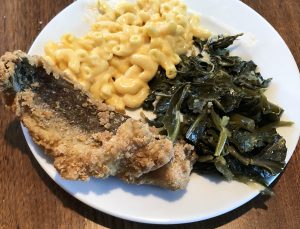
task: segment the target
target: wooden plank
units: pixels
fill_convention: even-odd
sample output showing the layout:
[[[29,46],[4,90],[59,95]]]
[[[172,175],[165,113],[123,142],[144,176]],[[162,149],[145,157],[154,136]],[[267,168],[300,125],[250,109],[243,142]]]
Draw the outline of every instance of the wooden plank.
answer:
[[[14,120],[11,114],[5,111],[3,105],[0,105],[0,197],[1,204],[0,219],[0,228],[139,228],[157,228],[157,226],[141,224],[122,220],[97,211],[80,202],[68,194],[51,180],[34,159],[25,141],[18,122]],[[185,225],[166,226],[162,228],[213,228],[217,227],[226,228],[298,228],[300,224],[300,196],[298,192],[300,188],[300,179],[298,173],[300,163],[299,144],[285,172],[273,186],[276,196],[269,198],[259,196],[243,206],[231,212],[213,219]],[[72,1],[68,0],[53,1],[49,0],[1,0],[0,9],[0,54],[17,49],[28,50],[34,39],[49,20]],[[260,0],[243,0],[250,6],[263,16],[276,28],[292,51],[298,65],[300,65],[300,51],[299,47],[300,35],[300,5],[298,0],[270,0],[266,1]]]

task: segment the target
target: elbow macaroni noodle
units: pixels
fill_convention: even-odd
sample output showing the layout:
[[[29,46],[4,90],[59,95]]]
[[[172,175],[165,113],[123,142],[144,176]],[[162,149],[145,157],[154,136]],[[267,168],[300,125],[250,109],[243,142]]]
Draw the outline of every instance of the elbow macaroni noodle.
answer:
[[[134,3],[121,3],[113,9],[103,1],[98,0],[98,8],[101,13],[89,31],[85,36],[78,38],[70,34],[63,35],[59,43],[50,42],[45,45],[45,58],[49,63],[57,66],[71,78],[78,82],[96,98],[102,99],[107,103],[114,106],[118,110],[123,110],[127,107],[132,108],[139,107],[147,97],[149,92],[148,82],[153,78],[159,66],[165,69],[167,77],[173,79],[176,75],[176,66],[180,61],[180,55],[188,53],[193,47],[193,37],[206,38],[210,35],[207,31],[199,27],[199,17],[187,13],[186,5],[178,0],[138,0]]]

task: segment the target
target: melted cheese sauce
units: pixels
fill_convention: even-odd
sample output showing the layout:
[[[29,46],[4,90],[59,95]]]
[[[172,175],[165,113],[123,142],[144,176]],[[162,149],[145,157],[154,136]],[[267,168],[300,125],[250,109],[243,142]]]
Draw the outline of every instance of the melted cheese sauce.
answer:
[[[98,1],[98,7],[100,14],[88,33],[84,36],[79,38],[69,34],[63,35],[59,43],[50,42],[45,45],[45,60],[59,68],[74,80],[78,82],[96,98],[104,100],[108,104],[115,106],[117,110],[123,110],[127,107],[136,108],[140,106],[150,93],[148,83],[155,75],[160,65],[165,71],[168,78],[176,77],[176,66],[180,61],[180,55],[187,54],[193,49],[193,37],[204,39],[209,37],[209,32],[199,27],[199,17],[187,13],[187,6],[178,0],[138,0],[134,3],[122,2],[113,9],[103,1]]]

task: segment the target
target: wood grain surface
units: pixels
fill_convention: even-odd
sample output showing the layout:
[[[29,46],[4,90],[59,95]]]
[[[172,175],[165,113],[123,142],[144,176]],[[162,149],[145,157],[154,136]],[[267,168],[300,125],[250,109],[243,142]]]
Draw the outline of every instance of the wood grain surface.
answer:
[[[179,228],[239,228],[300,228],[300,180],[299,176],[300,154],[300,148],[299,144],[284,173],[273,186],[276,196],[269,198],[259,196],[243,206],[222,216],[196,223],[182,225],[164,226],[149,225],[126,221],[97,211],[78,201],[53,182],[34,159],[25,141],[18,121],[0,105],[0,228],[92,228]],[[71,0],[0,0],[0,55],[6,51],[18,49],[27,50],[39,32],[47,23],[50,19],[66,6],[72,2]],[[281,35],[291,50],[299,67],[300,63],[300,5],[299,0],[244,0],[244,2],[266,18],[276,29]]]

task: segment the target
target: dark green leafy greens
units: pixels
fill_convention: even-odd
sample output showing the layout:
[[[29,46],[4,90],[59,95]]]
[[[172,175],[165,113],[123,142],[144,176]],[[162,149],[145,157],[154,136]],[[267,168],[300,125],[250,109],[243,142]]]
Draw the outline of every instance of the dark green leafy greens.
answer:
[[[269,86],[271,79],[264,79],[258,71],[256,64],[252,61],[246,61],[237,56],[230,56],[229,46],[242,34],[234,36],[218,36],[204,41],[195,39],[194,44],[199,48],[199,54],[195,56],[181,56],[182,62],[176,66],[178,72],[175,79],[167,79],[164,69],[160,69],[150,83],[151,92],[143,105],[143,109],[154,111],[157,117],[153,120],[148,120],[151,125],[162,128],[162,132],[168,135],[172,141],[183,139],[194,145],[199,158],[194,170],[201,171],[217,171],[229,180],[236,179],[244,182],[255,181],[266,185],[266,179],[281,172],[285,166],[286,148],[285,140],[277,133],[276,127],[292,124],[280,121],[283,109],[269,102],[264,94],[265,89]]]

